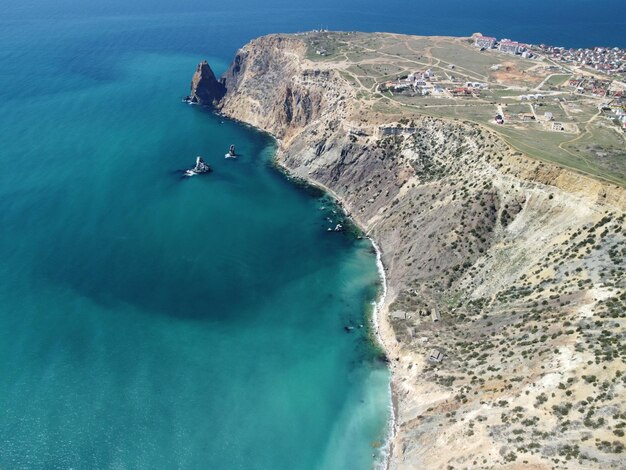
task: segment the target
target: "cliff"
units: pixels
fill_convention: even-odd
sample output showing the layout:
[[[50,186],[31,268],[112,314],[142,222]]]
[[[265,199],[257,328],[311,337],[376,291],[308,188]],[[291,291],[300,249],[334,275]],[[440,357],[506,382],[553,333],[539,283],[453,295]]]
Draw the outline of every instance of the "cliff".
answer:
[[[368,77],[350,72],[349,56],[367,51],[368,35],[364,35],[361,50],[352,45],[334,60],[313,60],[318,32],[294,36],[274,35],[260,38],[242,48],[222,80],[227,92],[217,106],[224,114],[274,134],[280,143],[276,160],[290,172],[325,187],[343,202],[345,208],[380,246],[388,281],[388,295],[378,323],[391,363],[397,423],[389,468],[455,468],[503,466],[509,468],[619,468],[623,464],[626,420],[624,349],[626,306],[626,238],[624,232],[626,190],[516,152],[496,134],[472,122],[437,118],[360,93],[350,76],[363,84]],[[429,360],[429,352],[434,349],[444,354],[442,363]],[[337,32],[337,43],[346,38]]]

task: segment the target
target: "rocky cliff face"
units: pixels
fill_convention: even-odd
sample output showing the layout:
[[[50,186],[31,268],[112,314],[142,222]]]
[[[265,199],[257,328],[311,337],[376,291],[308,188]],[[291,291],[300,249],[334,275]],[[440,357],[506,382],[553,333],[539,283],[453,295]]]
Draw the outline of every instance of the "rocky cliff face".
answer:
[[[326,187],[344,203],[345,209],[380,245],[389,281],[387,302],[380,318],[380,330],[392,364],[394,393],[397,400],[397,429],[390,468],[434,468],[467,467],[552,468],[556,466],[618,468],[623,464],[626,374],[623,369],[626,322],[626,239],[624,231],[626,191],[514,152],[494,134],[473,124],[397,112],[382,115],[362,100],[331,63],[308,62],[306,36],[273,36],[263,37],[242,48],[223,80],[228,92],[218,105],[223,113],[272,133],[279,141],[278,161],[290,172]],[[434,348],[446,356],[441,364],[430,362],[426,356]],[[380,126],[400,128],[393,136],[379,133]]]
[[[226,88],[231,91],[220,104],[221,109],[225,114],[258,127],[271,133],[279,139],[287,142],[310,123],[320,118],[322,109],[328,108],[329,101],[325,94],[327,89],[324,85],[328,78],[329,73],[318,70],[302,70],[300,58],[306,53],[306,45],[293,37],[276,35],[259,38],[254,44],[246,47],[239,51],[233,63],[223,78]]]
[[[224,96],[226,92],[226,88],[223,82],[216,79],[215,75],[207,61],[203,61],[198,66],[192,78],[190,94],[186,99],[188,102],[206,106],[212,106],[218,103]]]

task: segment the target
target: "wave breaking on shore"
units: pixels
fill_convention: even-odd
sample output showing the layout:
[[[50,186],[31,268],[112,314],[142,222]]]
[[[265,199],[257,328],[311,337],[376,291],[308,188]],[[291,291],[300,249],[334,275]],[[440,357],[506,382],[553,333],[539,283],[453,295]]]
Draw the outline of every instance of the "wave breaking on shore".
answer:
[[[379,247],[371,237],[368,237],[374,248],[376,253],[376,262],[378,271],[382,286],[382,290],[377,300],[373,304],[374,310],[372,316],[372,321],[376,339],[383,351],[388,352],[380,332],[379,315],[381,315],[386,301],[387,293],[387,279],[385,269],[382,260],[382,253]],[[390,410],[386,435],[384,444],[380,450],[381,458],[375,467],[378,470],[388,470],[391,456],[392,443],[396,430],[396,418],[393,397],[392,381],[390,378],[389,385],[389,410]],[[392,368],[388,367],[392,375]]]

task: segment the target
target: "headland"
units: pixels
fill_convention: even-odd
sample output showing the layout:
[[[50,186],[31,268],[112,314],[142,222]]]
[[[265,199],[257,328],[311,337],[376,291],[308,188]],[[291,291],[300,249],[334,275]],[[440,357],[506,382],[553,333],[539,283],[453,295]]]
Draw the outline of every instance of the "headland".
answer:
[[[620,468],[625,453],[626,405],[623,337],[626,333],[626,269],[624,133],[618,117],[623,106],[623,76],[583,65],[566,65],[529,47],[531,56],[510,41],[501,46],[479,34],[469,39],[318,31],[293,35],[271,35],[254,40],[238,52],[230,68],[219,81],[201,64],[192,83],[191,102],[214,106],[225,115],[271,133],[278,140],[277,162],[293,175],[327,188],[380,248],[388,288],[375,323],[390,361],[396,413],[389,468]]]

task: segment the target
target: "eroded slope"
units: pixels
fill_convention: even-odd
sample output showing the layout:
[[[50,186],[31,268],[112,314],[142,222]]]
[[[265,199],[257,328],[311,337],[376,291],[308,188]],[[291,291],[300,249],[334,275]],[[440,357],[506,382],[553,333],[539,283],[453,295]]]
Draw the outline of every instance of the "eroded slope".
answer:
[[[522,468],[618,468],[623,467],[626,423],[625,389],[626,241],[624,230],[625,190],[519,154],[491,132],[473,123],[427,117],[416,111],[386,109],[384,113],[369,104],[329,60],[320,65],[307,59],[310,37],[274,35],[258,39],[242,49],[223,79],[228,91],[220,106],[225,114],[270,132],[279,139],[278,161],[292,173],[325,186],[342,201],[346,210],[381,246],[390,289],[380,326],[393,370],[393,385],[397,403],[397,429],[390,468],[480,468],[505,465]],[[433,349],[444,354],[443,362],[431,362],[427,357]]]

